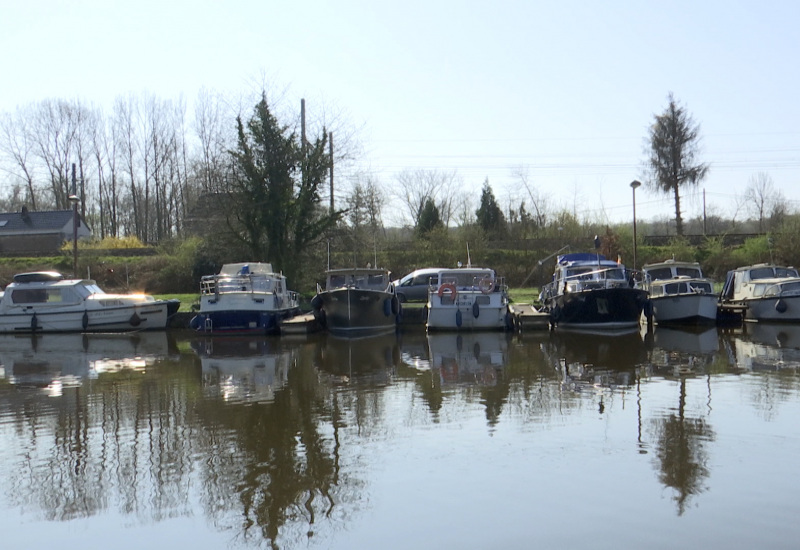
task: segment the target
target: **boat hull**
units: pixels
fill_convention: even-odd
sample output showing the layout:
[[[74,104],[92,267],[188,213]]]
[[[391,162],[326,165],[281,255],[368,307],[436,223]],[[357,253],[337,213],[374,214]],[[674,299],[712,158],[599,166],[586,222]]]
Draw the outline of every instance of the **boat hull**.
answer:
[[[115,332],[141,330],[165,330],[172,304],[168,301],[154,301],[140,304],[115,307],[91,308],[82,304],[74,306],[49,306],[45,305],[23,308],[17,311],[5,311],[0,314],[0,333],[65,332]]]
[[[290,310],[273,310],[269,311],[255,310],[220,310],[198,313],[190,322],[190,327],[199,332],[211,334],[252,334],[257,335],[276,334],[280,332],[282,322],[293,317],[299,313],[299,309],[295,308]]]
[[[788,322],[793,323],[800,322],[800,296],[785,296],[783,297],[773,297],[758,299],[749,299],[744,301],[746,308],[744,315],[744,320],[750,321]]]
[[[709,294],[683,294],[681,295],[669,295],[650,298],[653,309],[653,318],[657,324],[715,324],[717,317],[717,296]]]
[[[503,298],[503,294],[499,292],[488,294],[477,292],[460,291],[454,301],[447,296],[431,295],[428,304],[427,320],[426,325],[429,330],[455,331],[462,330],[504,330],[510,326],[510,318],[507,304]]]
[[[395,329],[400,312],[399,300],[392,292],[346,287],[318,293],[314,300],[315,306],[315,313],[320,323],[332,334],[347,336],[359,336],[391,331]]]
[[[647,301],[647,294],[644,290],[633,288],[618,287],[597,289],[561,294],[549,299],[548,306],[553,324],[557,326],[598,329],[620,329],[637,327],[644,307]]]

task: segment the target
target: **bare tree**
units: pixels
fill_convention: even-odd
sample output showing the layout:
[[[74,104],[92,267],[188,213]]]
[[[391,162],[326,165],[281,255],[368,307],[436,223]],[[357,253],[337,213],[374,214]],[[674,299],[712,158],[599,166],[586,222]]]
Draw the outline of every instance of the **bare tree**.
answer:
[[[376,247],[383,230],[382,212],[385,201],[385,197],[377,182],[369,176],[358,175],[356,180],[350,192],[345,199],[346,211],[344,219],[349,227],[353,250],[354,260],[354,265],[360,265],[359,252],[370,251],[369,258]]]
[[[425,203],[429,200],[433,201],[445,226],[448,226],[461,205],[464,195],[463,190],[460,189],[462,182],[455,171],[449,172],[441,172],[437,170],[430,170],[418,169],[405,171],[397,175],[396,196],[406,208],[408,216],[414,226],[418,225],[421,213]]]
[[[33,155],[34,144],[31,140],[31,134],[26,125],[28,124],[26,116],[18,111],[14,115],[8,114],[0,117],[0,152],[8,161],[2,164],[12,167],[3,169],[11,175],[24,183],[27,190],[28,200],[33,210],[37,210],[37,190],[35,186],[35,176],[36,164]],[[15,190],[14,194],[19,198],[19,190]]]
[[[199,92],[195,105],[194,132],[200,142],[200,154],[197,167],[200,184],[200,191],[207,193],[217,193],[222,191],[224,187],[224,177],[228,156],[228,151],[232,148],[233,138],[225,129],[234,125],[223,123],[221,98],[212,92],[204,89]]]
[[[769,174],[761,172],[751,177],[749,184],[745,192],[744,199],[746,202],[745,206],[748,212],[758,220],[759,233],[765,231],[765,223],[770,216],[775,212],[779,214],[783,211],[785,212],[784,201],[782,193],[774,188],[773,181]]]
[[[547,212],[548,208],[547,200],[534,186],[529,175],[529,167],[521,166],[514,170],[513,174],[522,185],[530,198],[531,202],[530,212],[536,227],[544,227],[547,222],[548,216]]]

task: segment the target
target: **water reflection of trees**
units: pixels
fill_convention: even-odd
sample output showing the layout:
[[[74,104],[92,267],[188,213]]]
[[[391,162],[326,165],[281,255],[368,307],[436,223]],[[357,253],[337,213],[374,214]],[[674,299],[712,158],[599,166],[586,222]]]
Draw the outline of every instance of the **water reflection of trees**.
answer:
[[[661,483],[675,491],[674,499],[677,505],[679,515],[683,514],[692,496],[697,495],[705,490],[704,482],[709,477],[707,444],[715,439],[714,432],[703,418],[689,418],[686,413],[686,378],[681,378],[677,413],[672,413],[663,417],[651,420],[657,458],[659,463],[659,479]]]
[[[0,437],[13,438],[16,449],[2,484],[8,500],[21,508],[41,510],[47,520],[65,521],[113,510],[150,522],[192,514],[192,503],[199,502],[210,523],[252,544],[296,545],[321,528],[338,529],[369,500],[368,485],[362,474],[366,454],[352,451],[353,445],[389,437],[386,419],[399,410],[412,422],[435,422],[452,401],[470,404],[492,429],[506,418],[525,427],[551,423],[554,416],[580,411],[595,393],[609,394],[650,376],[678,382],[677,408],[663,416],[639,422],[650,430],[658,480],[674,493],[679,515],[684,513],[694,497],[705,490],[709,476],[709,444],[716,438],[708,419],[686,408],[690,377],[707,376],[709,403],[711,398],[711,374],[743,373],[756,353],[737,342],[707,349],[712,340],[703,335],[703,352],[668,347],[666,332],[656,333],[655,349],[638,335],[601,338],[555,331],[517,336],[499,333],[476,337],[452,334],[437,341],[424,333],[389,335],[358,342],[321,336],[299,341],[272,339],[260,346],[233,347],[226,354],[238,360],[228,372],[224,361],[215,361],[213,373],[204,371],[201,351],[150,362],[145,370],[125,369],[108,370],[64,390],[58,399],[46,398],[38,382],[27,389],[0,383]],[[764,408],[797,394],[798,378],[789,372],[756,372],[773,391],[759,390]],[[37,350],[26,350],[26,365],[36,365]],[[241,386],[222,391],[222,379]],[[216,353],[225,349],[223,340],[212,344]],[[687,341],[681,334],[677,341],[684,347]]]

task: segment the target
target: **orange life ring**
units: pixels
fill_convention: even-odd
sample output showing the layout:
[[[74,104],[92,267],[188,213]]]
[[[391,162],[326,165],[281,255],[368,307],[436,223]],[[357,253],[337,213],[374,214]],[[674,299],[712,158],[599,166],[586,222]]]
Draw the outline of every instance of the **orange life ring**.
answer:
[[[484,277],[479,281],[478,286],[482,293],[487,294],[491,293],[494,289],[495,284],[493,279],[489,277]]]
[[[446,290],[452,297],[453,301],[455,301],[457,294],[457,289],[455,285],[451,283],[444,283],[439,287],[437,295],[442,298]]]

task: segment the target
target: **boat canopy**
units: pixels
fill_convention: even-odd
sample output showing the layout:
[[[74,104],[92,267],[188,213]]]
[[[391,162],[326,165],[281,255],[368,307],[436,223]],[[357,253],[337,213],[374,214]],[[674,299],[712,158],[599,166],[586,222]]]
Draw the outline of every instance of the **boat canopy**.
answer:
[[[64,276],[60,273],[55,271],[45,271],[41,272],[33,272],[17,274],[13,276],[13,281],[17,283],[46,282],[51,282],[63,280]]]
[[[588,262],[607,261],[607,258],[603,254],[585,253],[568,253],[570,254],[559,255],[557,259],[557,263],[562,264],[566,264],[572,262]]]

